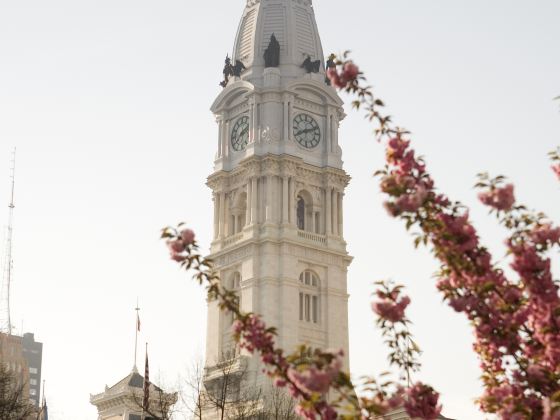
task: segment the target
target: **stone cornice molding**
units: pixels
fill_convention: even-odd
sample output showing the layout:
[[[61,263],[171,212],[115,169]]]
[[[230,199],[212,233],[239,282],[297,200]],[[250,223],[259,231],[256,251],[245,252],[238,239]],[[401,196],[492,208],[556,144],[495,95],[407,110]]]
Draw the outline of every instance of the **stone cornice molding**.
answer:
[[[312,6],[312,0],[290,0],[297,4],[299,4],[307,7]],[[246,8],[247,7],[249,8],[261,3],[261,0],[247,0]],[[266,2],[268,0],[262,0],[262,2]]]
[[[207,184],[214,192],[222,192],[245,185],[250,178],[265,176],[293,177],[300,182],[316,187],[332,187],[342,192],[347,186],[351,178],[344,170],[330,167],[319,167],[304,163],[303,159],[285,155],[275,155],[269,154],[264,156],[252,156],[240,163],[238,167],[231,171],[220,171],[213,174],[208,177]]]

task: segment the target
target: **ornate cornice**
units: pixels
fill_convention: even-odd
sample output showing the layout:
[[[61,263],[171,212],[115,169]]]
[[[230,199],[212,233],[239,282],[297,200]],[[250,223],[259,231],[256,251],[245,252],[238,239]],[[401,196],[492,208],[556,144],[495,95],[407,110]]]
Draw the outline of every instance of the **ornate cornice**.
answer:
[[[291,0],[295,3],[305,6],[312,6],[312,0]],[[247,0],[247,7],[251,7],[261,3],[261,0]],[[265,1],[267,0],[262,0]]]
[[[208,177],[207,184],[214,192],[225,192],[237,189],[247,184],[250,178],[264,176],[292,177],[298,182],[300,182],[311,187],[332,187],[339,191],[344,191],[351,178],[344,170],[330,167],[317,167],[306,163],[300,158],[284,155],[268,155],[264,156],[253,156],[243,161],[233,171],[220,171],[215,173]]]

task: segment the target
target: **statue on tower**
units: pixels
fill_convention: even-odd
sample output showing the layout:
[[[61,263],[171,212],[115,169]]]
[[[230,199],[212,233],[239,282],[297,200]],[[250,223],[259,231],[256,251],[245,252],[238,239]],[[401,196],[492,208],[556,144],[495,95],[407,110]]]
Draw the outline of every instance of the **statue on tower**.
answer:
[[[270,42],[268,47],[265,51],[264,55],[265,63],[265,68],[278,67],[280,63],[280,45],[274,33],[271,36]]]
[[[330,68],[334,68],[336,67],[336,63],[335,60],[336,56],[335,54],[331,54],[328,59],[326,63],[326,67],[327,73]],[[331,84],[331,82],[328,76],[326,76],[325,79],[326,84],[330,86]]]
[[[308,55],[306,59],[301,66],[301,67],[305,69],[307,73],[319,73],[321,65],[321,60],[312,61],[310,56]]]
[[[236,64],[234,65],[231,64],[231,60],[227,54],[225,61],[225,65],[223,70],[224,80],[219,85],[225,88],[229,82],[231,76],[240,78],[242,71],[246,69],[245,65],[239,60],[236,60]]]

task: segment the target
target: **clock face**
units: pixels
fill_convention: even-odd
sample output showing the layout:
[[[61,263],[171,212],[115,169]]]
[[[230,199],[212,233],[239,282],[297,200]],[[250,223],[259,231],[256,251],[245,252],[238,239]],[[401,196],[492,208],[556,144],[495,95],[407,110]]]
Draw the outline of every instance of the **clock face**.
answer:
[[[306,114],[299,114],[294,118],[293,127],[293,133],[296,140],[303,147],[310,149],[316,147],[319,143],[321,139],[321,134],[319,126],[316,120],[312,117]]]
[[[232,148],[236,151],[241,151],[245,149],[248,143],[249,135],[249,120],[248,116],[243,116],[238,119],[235,124],[232,131],[231,136],[231,140]]]

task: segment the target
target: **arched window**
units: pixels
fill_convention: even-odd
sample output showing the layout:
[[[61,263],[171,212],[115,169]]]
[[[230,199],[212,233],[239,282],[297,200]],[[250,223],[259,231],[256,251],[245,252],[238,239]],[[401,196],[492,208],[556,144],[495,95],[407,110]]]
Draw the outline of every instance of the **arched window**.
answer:
[[[320,320],[320,281],[317,274],[310,270],[306,270],[300,274],[299,280],[300,282],[299,305],[299,317],[300,321],[318,324]]]
[[[234,235],[242,231],[246,224],[247,206],[248,206],[247,199],[247,192],[243,192],[238,194],[233,205],[230,210],[229,229],[229,234]]]

